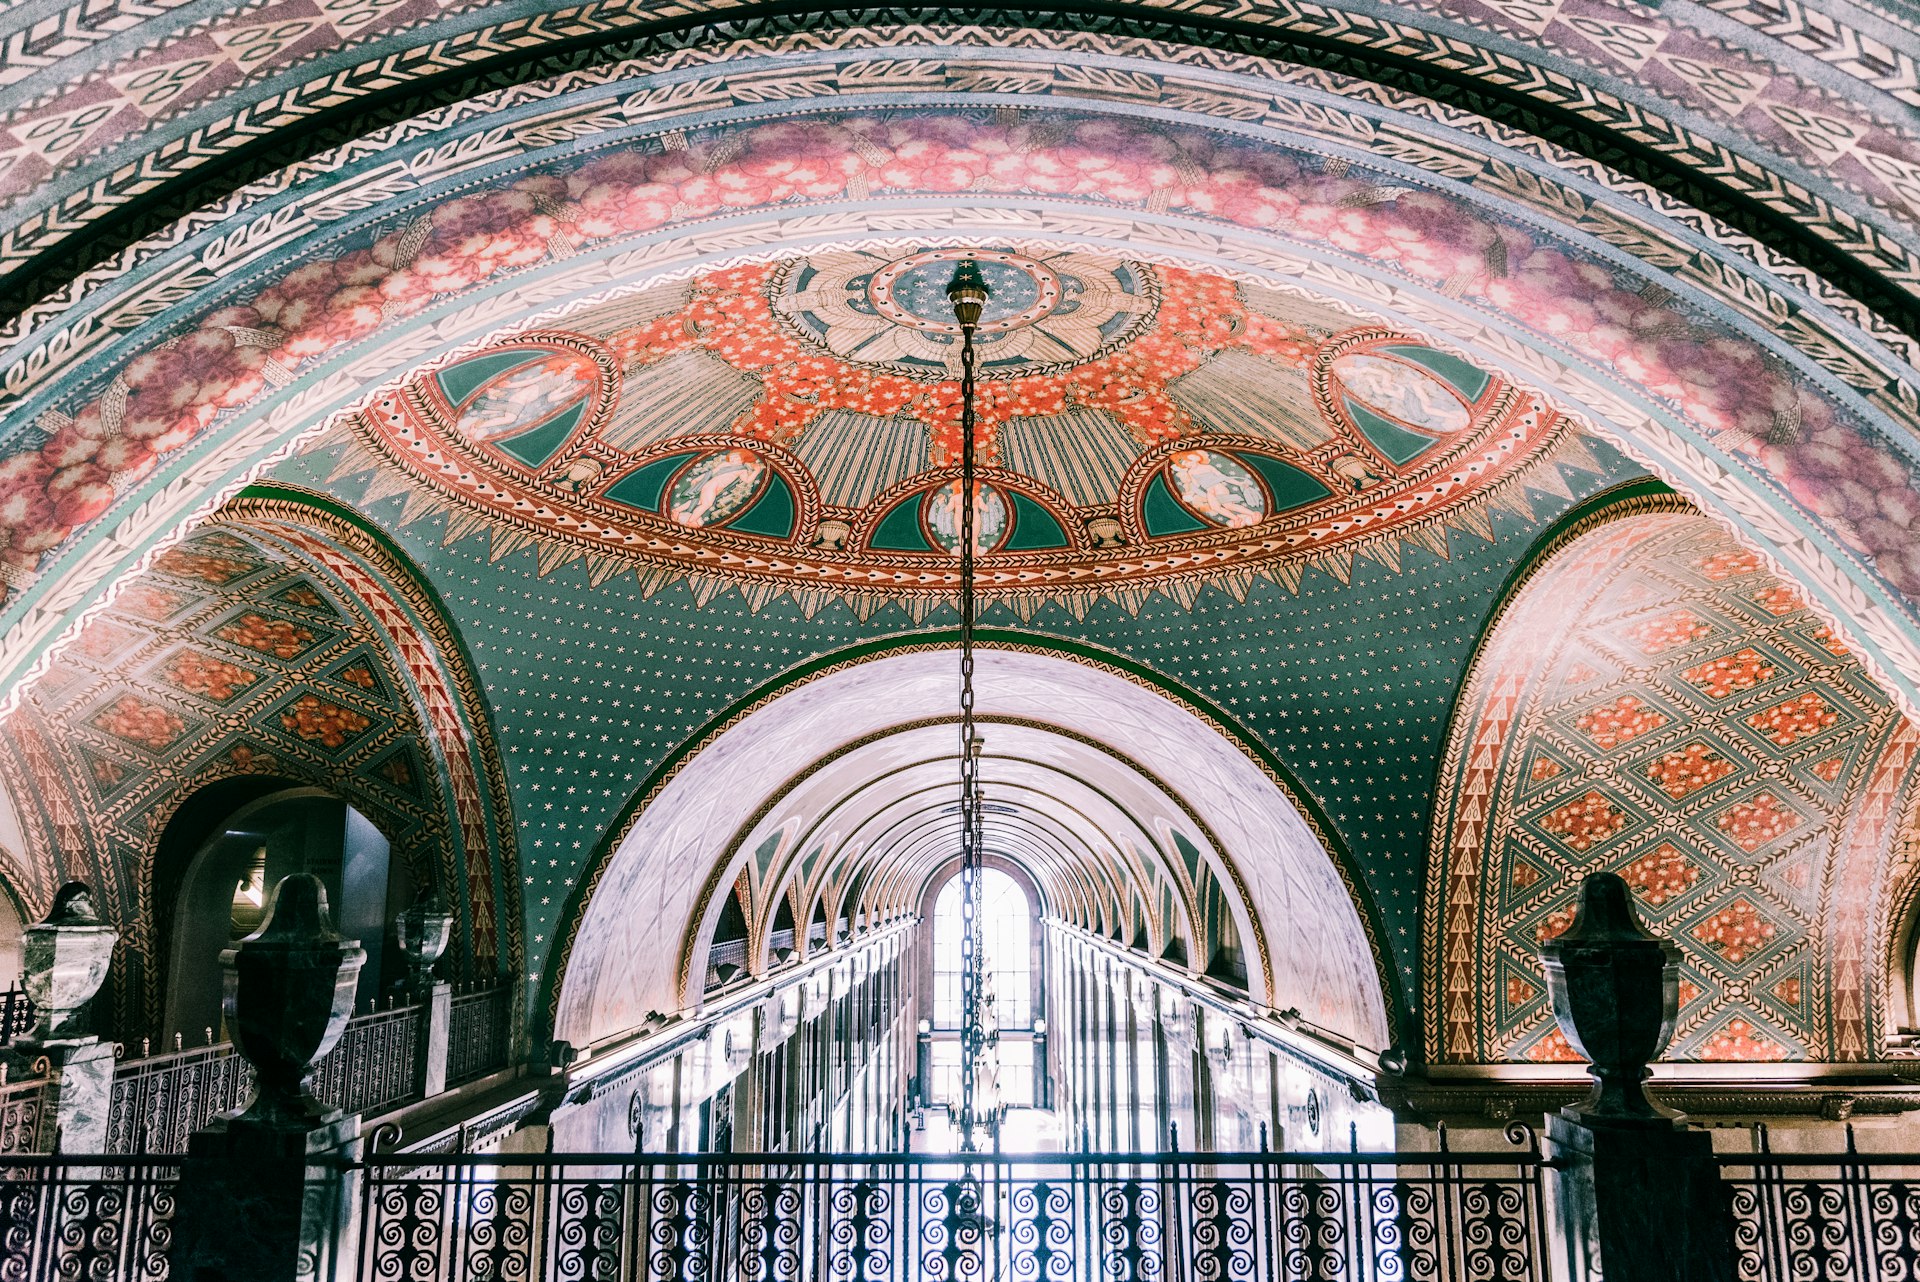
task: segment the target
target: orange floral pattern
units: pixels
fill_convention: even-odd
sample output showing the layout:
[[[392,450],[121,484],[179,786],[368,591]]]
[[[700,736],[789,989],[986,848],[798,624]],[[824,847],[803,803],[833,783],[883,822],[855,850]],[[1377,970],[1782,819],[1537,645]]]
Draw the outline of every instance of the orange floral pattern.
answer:
[[[1557,937],[1571,925],[1575,910],[1571,906],[1551,911],[1537,926],[1535,933],[1536,941],[1543,942]]]
[[[161,669],[158,675],[175,687],[190,694],[224,704],[257,680],[257,674],[212,656],[189,650],[180,653]]]
[[[1530,777],[1531,782],[1538,783],[1544,782],[1562,774],[1564,769],[1557,761],[1547,757],[1538,757],[1531,766]]]
[[[1752,599],[1774,616],[1782,616],[1803,609],[1805,605],[1804,601],[1793,588],[1785,584],[1775,584],[1754,594]]]
[[[1640,856],[1621,870],[1621,874],[1633,891],[1650,907],[1658,908],[1691,890],[1701,876],[1701,869],[1669,841],[1663,843]]]
[[[183,718],[168,709],[143,701],[131,694],[124,694],[94,716],[93,724],[108,733],[154,751],[164,750],[184,734],[186,727]]]
[[[1772,680],[1777,674],[1775,666],[1750,646],[1702,663],[1682,673],[1682,679],[1695,686],[1711,699],[1720,700]]]
[[[1506,999],[1509,1005],[1518,1006],[1531,1001],[1537,996],[1539,991],[1536,985],[1521,977],[1509,975],[1506,981]]]
[[[1775,998],[1787,1006],[1799,1007],[1802,1000],[1802,982],[1799,976],[1791,976],[1773,985],[1770,991]]]
[[[1709,1061],[1736,1062],[1762,1062],[1783,1060],[1789,1057],[1789,1051],[1776,1040],[1760,1032],[1746,1019],[1735,1018],[1708,1039],[1700,1052],[1700,1058]]]
[[[1778,928],[1745,895],[1741,895],[1693,927],[1690,934],[1703,945],[1716,951],[1729,962],[1738,964],[1773,939]]]
[[[155,563],[156,568],[179,577],[197,579],[217,587],[222,587],[259,567],[251,563],[175,546],[160,554]]]
[[[376,689],[376,678],[365,663],[356,663],[343,669],[337,674],[339,679],[360,689],[370,691]]]
[[[1646,767],[1647,777],[1670,798],[1677,801],[1734,773],[1737,767],[1708,744],[1696,742],[1657,758]]]
[[[219,629],[214,634],[226,641],[283,659],[293,659],[314,644],[315,636],[311,631],[289,621],[249,612]]]
[[[159,622],[171,618],[187,604],[188,598],[180,593],[148,583],[135,584],[115,600],[115,608],[141,620]]]
[[[320,595],[311,587],[304,585],[297,585],[279,594],[280,598],[292,604],[311,609],[321,608],[324,603]]]
[[[1626,694],[1581,714],[1574,726],[1603,750],[1609,750],[1663,727],[1669,720],[1666,715],[1648,706],[1636,695]]]
[[[1799,740],[1830,728],[1839,722],[1839,714],[1817,693],[1811,691],[1756,713],[1746,719],[1747,724],[1781,747],[1791,746]]]
[[[1740,848],[1750,854],[1786,835],[1802,823],[1803,819],[1799,812],[1770,792],[1762,792],[1722,813],[1714,822]]]
[[[1541,822],[1546,831],[1560,837],[1574,850],[1583,852],[1619,833],[1626,826],[1626,815],[1605,795],[1595,790],[1550,811]]]
[[[1739,549],[1718,552],[1695,563],[1696,568],[1709,580],[1718,581],[1753,573],[1760,569],[1759,557],[1748,549]]]
[[[372,720],[357,711],[343,707],[309,693],[303,695],[280,716],[282,727],[304,739],[330,749],[338,749],[370,727]]]
[[[1579,1063],[1584,1058],[1570,1046],[1564,1034],[1556,1025],[1548,1030],[1546,1035],[1525,1052],[1524,1057],[1527,1061],[1539,1063]]]
[[[1665,651],[1709,636],[1713,629],[1690,610],[1682,609],[1633,625],[1625,634],[1630,643],[1647,655],[1657,655]]]

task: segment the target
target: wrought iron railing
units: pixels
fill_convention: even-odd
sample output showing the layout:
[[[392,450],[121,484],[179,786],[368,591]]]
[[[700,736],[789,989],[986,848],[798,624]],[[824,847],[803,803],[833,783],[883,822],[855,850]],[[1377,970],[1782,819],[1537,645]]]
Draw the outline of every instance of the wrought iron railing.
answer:
[[[1338,1278],[1364,1282],[1542,1282],[1554,1274],[1538,1154],[1526,1152],[1433,1154],[1175,1154],[1112,1156],[990,1156],[963,1167],[954,1158],[910,1155],[669,1157],[380,1157],[365,1168],[357,1276],[364,1278],[612,1278],[638,1280],[841,1278],[878,1282],[924,1279],[1242,1279],[1259,1282]]]
[[[23,989],[16,986],[0,992],[0,1046],[5,1046],[28,1031],[33,1026],[36,1015],[35,1006]]]
[[[1768,1152],[1764,1131],[1760,1132],[1761,1152],[1720,1155],[1723,1179],[1730,1189],[1735,1231],[1736,1275],[1743,1282],[1786,1282],[1807,1279],[1822,1282],[1887,1282],[1920,1279],[1920,1155],[1864,1154],[1854,1152],[1850,1127],[1847,1152],[1840,1154],[1789,1154]]]
[[[252,1093],[252,1070],[229,1044],[223,1043],[117,1063],[109,1104],[107,1151],[114,1154],[177,1154],[185,1152],[188,1137],[220,1113],[239,1108]]]
[[[14,1156],[0,1164],[0,1282],[48,1282],[65,1279],[90,1282],[157,1282],[170,1276],[168,1257],[180,1167],[177,1158],[97,1158],[92,1166],[64,1157]]]
[[[416,1059],[419,1053],[420,1023],[426,1016],[421,1006],[406,1006],[368,1013],[350,1020],[338,1044],[320,1064],[315,1079],[314,1093],[320,1099],[349,1113],[372,1114],[407,1100],[417,1093]]]
[[[505,982],[484,988],[452,995],[449,1013],[448,1054],[446,1075],[448,1087],[460,1085],[506,1066],[509,1052],[512,989]]]
[[[184,1153],[188,1137],[219,1114],[240,1108],[252,1094],[252,1070],[227,1042],[127,1060],[117,1063],[109,1108],[107,1152],[119,1155]],[[325,1102],[350,1112],[375,1113],[413,1098],[417,1091],[415,1067],[423,1008],[412,1006],[370,1012],[351,1019],[337,1046],[319,1066],[314,1093]]]
[[[0,1071],[0,1156],[37,1152],[40,1147],[40,1133],[45,1115],[44,1105],[48,1079],[42,1074],[17,1082],[5,1082],[4,1071]]]

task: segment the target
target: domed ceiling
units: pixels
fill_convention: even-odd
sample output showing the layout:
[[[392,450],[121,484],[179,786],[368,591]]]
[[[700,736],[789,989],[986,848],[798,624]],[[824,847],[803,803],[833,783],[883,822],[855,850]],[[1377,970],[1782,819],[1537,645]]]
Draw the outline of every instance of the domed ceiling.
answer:
[[[519,334],[414,380],[359,415],[335,478],[376,469],[365,498],[408,492],[405,520],[444,512],[450,538],[489,527],[499,552],[535,544],[543,571],[583,558],[595,578],[633,569],[655,583],[683,575],[740,588],[756,600],[781,591],[815,603],[834,595],[901,600],[918,613],[956,590],[958,545],[959,344],[944,288],[960,258],[978,256],[993,292],[981,324],[976,529],[987,591],[1026,608],[1046,598],[1138,600],[1155,589],[1178,595],[1206,574],[1261,575],[1292,587],[1312,564],[1345,577],[1356,553],[1397,569],[1403,545],[1446,554],[1448,528],[1485,528],[1474,507],[1551,453],[1579,462],[1579,438],[1544,400],[1410,336],[1318,303],[1188,270],[1084,253],[931,247],[885,252],[839,251],[717,271],[584,310],[558,326]]]

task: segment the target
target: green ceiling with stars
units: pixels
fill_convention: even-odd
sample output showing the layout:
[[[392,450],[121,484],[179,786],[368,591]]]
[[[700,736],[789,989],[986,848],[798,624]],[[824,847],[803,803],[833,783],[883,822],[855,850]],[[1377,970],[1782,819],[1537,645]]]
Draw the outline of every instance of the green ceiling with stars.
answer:
[[[1551,475],[1526,477],[1532,521],[1502,509],[1490,517],[1491,539],[1452,531],[1445,556],[1409,549],[1398,571],[1358,558],[1346,583],[1325,570],[1307,570],[1294,589],[1256,578],[1243,600],[1211,587],[1187,604],[1160,594],[1133,608],[1097,603],[1080,618],[1056,604],[1022,622],[1007,604],[988,609],[983,624],[1097,648],[1140,664],[1222,710],[1294,775],[1368,879],[1409,1009],[1416,1009],[1420,902],[1431,791],[1452,705],[1479,635],[1505,584],[1543,531],[1581,500],[1645,473],[1601,443],[1588,441],[1597,472],[1548,462]],[[952,626],[954,615],[942,607],[916,623],[901,604],[862,617],[839,602],[805,615],[796,601],[780,597],[751,609],[739,593],[723,593],[699,605],[684,580],[651,592],[631,575],[592,583],[582,563],[541,574],[534,549],[495,558],[484,534],[447,541],[444,518],[402,521],[404,500],[395,496],[363,507],[431,576],[470,649],[492,702],[522,848],[527,969],[538,976],[577,880],[603,834],[654,771],[699,729],[797,665],[850,646]],[[341,502],[361,507],[365,476],[329,481],[345,445],[337,443],[282,464],[277,482],[333,493]]]

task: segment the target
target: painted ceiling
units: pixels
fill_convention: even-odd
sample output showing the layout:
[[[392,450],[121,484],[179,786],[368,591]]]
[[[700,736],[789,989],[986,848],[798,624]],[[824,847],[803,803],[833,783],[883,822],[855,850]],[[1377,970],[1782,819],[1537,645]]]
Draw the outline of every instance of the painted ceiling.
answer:
[[[1294,587],[1310,565],[1346,574],[1356,553],[1397,569],[1406,546],[1446,553],[1448,529],[1485,528],[1486,500],[1528,510],[1514,483],[1548,457],[1598,471],[1576,429],[1542,400],[1421,341],[1313,301],[1176,268],[1073,252],[1034,257],[1010,249],[927,247],[909,251],[832,253],[719,271],[568,317],[568,327],[526,333],[416,380],[359,414],[334,478],[369,472],[364,499],[407,492],[406,519],[443,514],[451,538],[485,527],[498,554],[533,546],[543,572],[580,558],[593,579],[630,569],[652,584],[674,574],[741,588],[752,601],[789,591],[810,611],[836,596],[903,601],[918,615],[955,592],[958,544],[958,334],[943,290],[960,259],[978,258],[993,291],[982,321],[978,439],[984,482],[974,501],[984,589],[1028,613],[1043,599],[1138,601],[1155,589],[1190,598],[1197,582],[1224,575],[1243,588],[1257,574]]]
[[[477,76],[529,82],[592,62],[668,53],[689,64],[786,42],[903,42],[928,28],[832,30],[840,15],[691,0],[583,12],[538,6],[281,0],[268,6],[43,6],[0,14],[0,190],[16,228],[0,248],[0,267],[18,280],[9,295],[28,302],[171,215],[142,202],[171,211],[208,202],[277,162],[248,155],[246,143],[279,132],[297,154],[353,137],[375,124],[471,93]],[[1920,155],[1911,109],[1920,101],[1911,14],[1894,3],[1871,7],[1793,0],[1674,0],[1656,7],[1581,1],[1347,4],[1306,8],[1202,3],[1135,3],[1099,13],[1048,12],[1047,22],[1106,34],[1105,47],[1139,46],[1126,35],[1152,35],[1310,61],[1319,74],[1342,73],[1443,97],[1462,109],[1525,116],[1516,123],[1647,168],[1638,178],[1674,183],[1676,170],[1712,175],[1776,220],[1789,220],[1889,279],[1910,281]],[[868,12],[873,22],[917,24],[930,15],[907,6]],[[979,10],[988,27],[1020,28],[1029,15]],[[1607,130],[1645,152],[1624,157],[1603,140]]]
[[[1891,855],[1920,836],[1920,732],[1896,713],[1798,591],[1707,520],[1689,515],[1647,515],[1609,522],[1560,550],[1510,604],[1476,660],[1449,738],[1428,877],[1427,972],[1430,1056],[1471,1062],[1574,1059],[1550,1014],[1535,949],[1569,924],[1581,875],[1599,869],[1621,874],[1649,928],[1681,947],[1680,1009],[1672,1056],[1692,1060],[1864,1060],[1882,1053],[1896,903],[1912,889],[1887,882],[1901,862]]]
[[[409,864],[415,886],[459,887],[448,899],[463,907],[454,964],[486,972],[518,947],[508,866],[497,861],[506,799],[483,703],[431,603],[364,534],[306,511],[262,501],[172,547],[121,594],[7,719],[0,740],[0,773],[35,850],[56,853],[16,869],[15,886],[40,909],[60,882],[77,877],[94,886],[104,912],[129,926],[116,966],[120,1029],[157,1034],[163,998],[156,975],[169,916],[155,909],[153,852],[176,809],[193,791],[226,779],[257,778],[318,785],[338,792],[370,818]]]
[[[1390,329],[1552,394],[1792,565],[1882,678],[1907,697],[1920,687],[1920,624],[1915,623],[1913,400],[1897,335],[1832,286],[1607,170],[1412,99],[1382,100],[1362,83],[1214,54],[1084,38],[1064,62],[1055,35],[1028,32],[1025,53],[968,31],[899,104],[852,93],[867,44],[756,46],[716,71],[707,54],[604,68],[458,105],[305,163],[179,231],[132,270],[101,277],[18,343],[3,387],[18,400],[0,456],[0,507],[10,518],[0,664],[9,675],[33,664],[86,604],[56,585],[100,581],[174,532],[205,486],[230,494],[302,434],[425,362],[439,363],[649,281],[791,255],[797,245],[952,245],[958,219],[969,244],[1003,247],[1037,261],[1068,248],[1279,282],[1368,310]],[[1126,103],[1086,91],[1078,66],[1091,58],[1106,76],[1147,76]],[[1002,62],[1032,71],[1011,96],[997,89]],[[1259,102],[1243,120],[1226,106]]]

